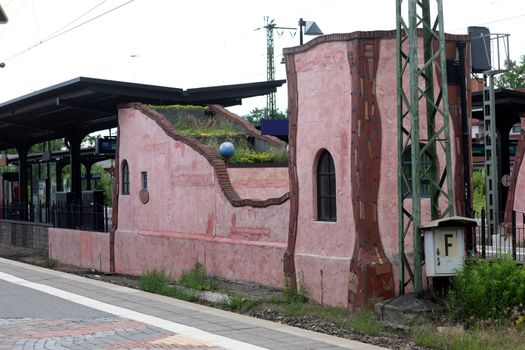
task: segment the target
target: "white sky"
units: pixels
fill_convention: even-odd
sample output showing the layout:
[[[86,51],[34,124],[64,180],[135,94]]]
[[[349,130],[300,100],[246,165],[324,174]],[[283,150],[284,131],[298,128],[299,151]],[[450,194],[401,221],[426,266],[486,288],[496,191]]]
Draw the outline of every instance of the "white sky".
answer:
[[[359,31],[395,29],[395,0],[279,0],[194,0],[188,1],[160,0],[0,0],[1,5],[9,18],[9,23],[0,26],[0,62],[6,62],[6,67],[0,70],[0,103],[37,90],[80,76],[186,88],[253,82],[266,80],[266,30],[253,30],[264,25],[264,15],[273,18],[278,26],[297,27],[298,19],[314,20],[325,34]],[[510,33],[511,58],[516,59],[525,53],[525,0],[444,0],[444,21],[446,32],[458,34],[467,32],[467,26],[488,26],[493,33]],[[274,31],[276,79],[286,79],[284,65],[280,64],[282,48],[298,45],[300,35],[293,37],[288,30],[280,34]],[[243,106],[230,109],[242,116],[255,107],[264,107],[266,99],[262,97],[243,101]],[[121,7],[51,40],[45,40],[60,31],[66,30],[124,4]],[[286,85],[277,93],[277,107],[285,111],[287,103]],[[305,42],[312,39],[305,35]]]

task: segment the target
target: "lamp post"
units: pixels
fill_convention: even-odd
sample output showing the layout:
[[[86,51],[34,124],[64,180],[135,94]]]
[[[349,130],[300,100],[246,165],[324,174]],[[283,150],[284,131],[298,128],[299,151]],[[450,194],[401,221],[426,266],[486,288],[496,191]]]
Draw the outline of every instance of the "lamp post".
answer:
[[[8,18],[3,9],[1,5],[0,6],[0,24],[6,24],[8,22]],[[5,63],[4,62],[0,62],[0,68],[4,68],[5,67]]]
[[[300,45],[304,44],[303,43],[303,26],[304,28],[304,35],[323,35],[323,33],[314,21],[306,21],[302,19],[304,18],[300,18],[298,23],[299,27],[300,39]]]
[[[3,9],[1,5],[0,6],[0,24],[4,24],[8,22],[8,18]]]

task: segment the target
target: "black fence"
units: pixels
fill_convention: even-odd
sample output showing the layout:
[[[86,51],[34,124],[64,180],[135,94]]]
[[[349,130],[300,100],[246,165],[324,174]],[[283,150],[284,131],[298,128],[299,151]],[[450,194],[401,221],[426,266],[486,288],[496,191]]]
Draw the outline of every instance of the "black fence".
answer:
[[[480,213],[476,213],[475,217],[478,222],[478,227],[473,232],[471,243],[469,248],[479,257],[489,259],[501,257],[506,254],[512,255],[513,259],[520,263],[525,263],[525,213],[516,211],[512,212],[511,218],[510,222],[504,222],[494,227],[489,226],[486,221],[486,216],[483,208]],[[466,245],[469,246],[469,241]]]
[[[41,203],[1,203],[0,219],[45,223],[58,228],[64,228],[102,232],[109,232],[111,225],[112,210],[106,204],[90,203],[86,204],[78,203],[70,203],[66,204],[60,203],[45,204]]]

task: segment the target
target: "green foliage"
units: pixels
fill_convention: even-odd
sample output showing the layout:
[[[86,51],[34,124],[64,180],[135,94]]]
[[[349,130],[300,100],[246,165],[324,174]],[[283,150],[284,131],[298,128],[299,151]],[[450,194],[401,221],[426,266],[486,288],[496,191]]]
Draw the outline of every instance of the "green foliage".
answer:
[[[167,289],[170,283],[171,279],[169,275],[162,269],[154,269],[149,271],[143,275],[139,279],[139,289],[149,292],[153,293],[160,294]]]
[[[286,305],[285,304],[284,312],[284,316],[289,317],[296,317],[303,316],[307,313],[307,309],[304,303],[293,301]]]
[[[363,309],[351,315],[350,321],[350,325],[353,330],[359,333],[371,336],[378,336],[384,332],[384,327],[377,319],[372,309]]]
[[[449,296],[448,305],[451,316],[455,319],[475,319],[479,320],[490,319],[503,319],[508,316],[512,309],[518,308],[518,312],[522,312],[525,299],[525,267],[516,264],[510,255],[506,255],[502,258],[490,261],[475,258],[466,260],[462,269],[458,273],[455,279],[455,285]]]
[[[233,164],[246,164],[269,163],[273,163],[282,164],[288,162],[288,157],[286,151],[283,151],[275,149],[270,149],[266,152],[258,152],[254,151],[249,148],[244,148],[240,147],[235,149],[234,155],[226,162]]]
[[[55,268],[58,263],[58,261],[54,259],[50,258],[43,260],[42,266],[46,267],[44,268],[51,268],[49,269]]]
[[[525,88],[525,55],[520,57],[519,63],[516,63],[516,61],[511,61],[506,64],[508,71],[495,78],[495,83],[498,87],[507,88]]]
[[[93,164],[91,172],[94,173],[101,173],[101,179],[96,181],[92,180],[92,188],[103,191],[106,204],[110,207],[112,206],[112,182],[111,175],[104,170],[99,164]]]
[[[178,118],[174,123],[175,128],[183,135],[197,137],[216,137],[235,136],[246,135],[246,133],[236,128],[228,121],[209,118],[204,120],[195,118],[191,116]]]
[[[190,105],[150,105],[151,108],[158,110],[203,110],[206,108],[202,106]]]
[[[178,282],[185,287],[199,290],[208,291],[216,290],[218,286],[213,282],[209,282],[204,266],[198,261],[197,261],[192,269],[183,272]]]
[[[333,323],[341,327],[350,328],[354,331],[363,334],[371,336],[378,336],[387,332],[386,328],[378,321],[372,309],[365,309],[351,315],[350,316],[345,308],[337,307],[323,306],[318,304],[297,302],[292,302],[284,306],[283,314],[287,317],[300,317],[305,316],[316,317]]]
[[[269,116],[267,117],[268,112],[267,114],[268,109],[266,107],[264,108],[255,108],[248,113],[248,114],[243,116],[244,120],[245,119],[253,125],[260,125],[261,119],[267,119],[280,120],[287,119],[287,112],[282,112],[277,109],[274,115],[273,116]]]
[[[308,298],[306,290],[306,286],[303,278],[301,278],[301,282],[299,286],[298,290],[296,290],[292,287],[288,281],[285,284],[285,288],[283,292],[283,295],[285,302],[293,304],[296,303],[300,304],[302,303],[306,303],[308,300]]]
[[[201,117],[189,114],[180,114],[173,118],[172,122],[176,129],[183,135],[196,138],[201,142],[218,151],[220,143],[227,141],[232,142],[235,147],[234,155],[225,161],[232,164],[283,163],[288,163],[287,152],[270,146],[265,152],[256,152],[247,140],[248,134],[243,128],[228,120],[217,116],[213,117]]]
[[[452,331],[440,333],[433,327],[429,325],[421,325],[412,329],[410,333],[413,341],[418,345],[434,349],[447,350],[482,350],[505,349],[511,350],[518,349],[525,349],[522,339],[525,334],[517,330],[495,325],[488,327],[480,326],[476,326],[464,331]]]
[[[49,145],[52,152],[65,150],[66,148],[63,139],[57,139],[49,141]],[[35,154],[42,153],[46,148],[45,142],[43,143],[39,143],[35,144],[29,149],[28,154]],[[17,154],[16,150],[14,150],[14,154]]]
[[[474,209],[478,214],[481,210],[481,208],[485,207],[485,177],[483,171],[479,170],[473,172],[473,194],[474,192],[473,199],[473,205]]]
[[[139,289],[149,292],[176,298],[179,299],[194,302],[192,301],[197,301],[199,297],[196,293],[179,288],[170,286],[171,279],[169,275],[162,269],[154,269],[149,271],[143,275],[139,279]]]
[[[229,301],[228,305],[231,309],[235,311],[239,311],[243,312],[248,310],[254,306],[255,302],[251,300],[248,299],[242,295],[238,293],[232,293],[229,297]]]

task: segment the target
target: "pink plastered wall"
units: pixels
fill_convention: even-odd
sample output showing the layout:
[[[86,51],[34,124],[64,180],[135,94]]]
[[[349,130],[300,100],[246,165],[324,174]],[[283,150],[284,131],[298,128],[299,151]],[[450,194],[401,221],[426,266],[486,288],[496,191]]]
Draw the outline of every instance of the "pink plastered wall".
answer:
[[[196,261],[203,263],[209,274],[232,279],[255,282],[279,287],[283,285],[282,259],[287,240],[289,207],[288,202],[263,208],[255,208],[250,206],[234,207],[226,198],[219,185],[214,169],[205,157],[182,141],[174,140],[152,119],[134,108],[119,109],[119,160],[127,160],[130,171],[130,195],[119,195],[119,224],[115,240],[115,264],[117,272],[139,274],[160,266],[175,277],[194,266]],[[281,196],[288,192],[287,180],[283,169],[269,169],[259,168],[256,172],[245,169],[227,169],[233,179],[232,184],[241,198],[262,199]],[[149,200],[145,205],[139,198],[142,171],[147,171]],[[269,191],[251,188],[247,181],[251,177],[265,185]]]
[[[525,214],[525,162],[523,159],[521,163],[520,169],[515,169],[512,171],[518,171],[518,176],[516,181],[517,181],[515,188],[514,203],[513,208],[516,212],[516,221],[517,225],[525,225],[525,221],[523,218]],[[525,131],[525,116],[521,118],[521,128]]]
[[[299,207],[296,252],[296,268],[299,280],[313,299],[329,304],[346,306],[350,263],[355,237],[349,172],[351,171],[349,150],[351,141],[351,134],[350,75],[346,41],[318,45],[309,50],[295,55],[295,66],[297,73],[298,108],[297,147],[297,167],[299,187]],[[319,153],[324,149],[328,150],[333,158],[336,171],[337,213],[337,222],[317,222],[316,189],[316,170]]]
[[[80,267],[93,269],[103,272],[109,272],[109,257],[110,253],[109,242],[109,234],[100,232],[82,231],[68,229],[48,228],[48,247],[49,257],[57,260],[62,263]]]
[[[349,152],[353,134],[359,130],[352,130],[351,79],[349,55],[351,55],[351,41],[335,40],[314,45],[306,50],[294,54],[294,62],[297,75],[298,124],[297,129],[297,166],[299,186],[299,212],[297,241],[295,258],[297,271],[312,299],[334,305],[346,305],[348,296],[349,269],[355,242],[355,226],[351,187],[351,175],[354,170]],[[382,243],[386,256],[393,268],[395,285],[397,290],[399,253],[398,240],[397,135],[397,106],[396,41],[393,37],[381,39],[375,89],[374,93],[381,118],[381,148],[380,183],[377,206],[378,225]],[[336,171],[337,222],[316,222],[316,191],[315,176],[317,156],[322,149],[327,149],[333,157]],[[422,100],[420,107],[420,129],[421,139],[426,139],[427,130],[425,105]],[[423,199],[421,205],[423,223],[430,221],[430,199]],[[456,155],[456,140],[451,122],[450,127],[453,175]],[[405,241],[406,252],[411,260],[412,234],[408,234]],[[438,165],[441,172],[445,165],[444,153],[438,149]],[[438,82],[436,78],[436,92]]]
[[[288,167],[250,168],[230,168],[227,169],[232,184],[241,198],[248,198],[260,200],[265,200],[271,198],[276,198],[289,191],[289,182]]]

